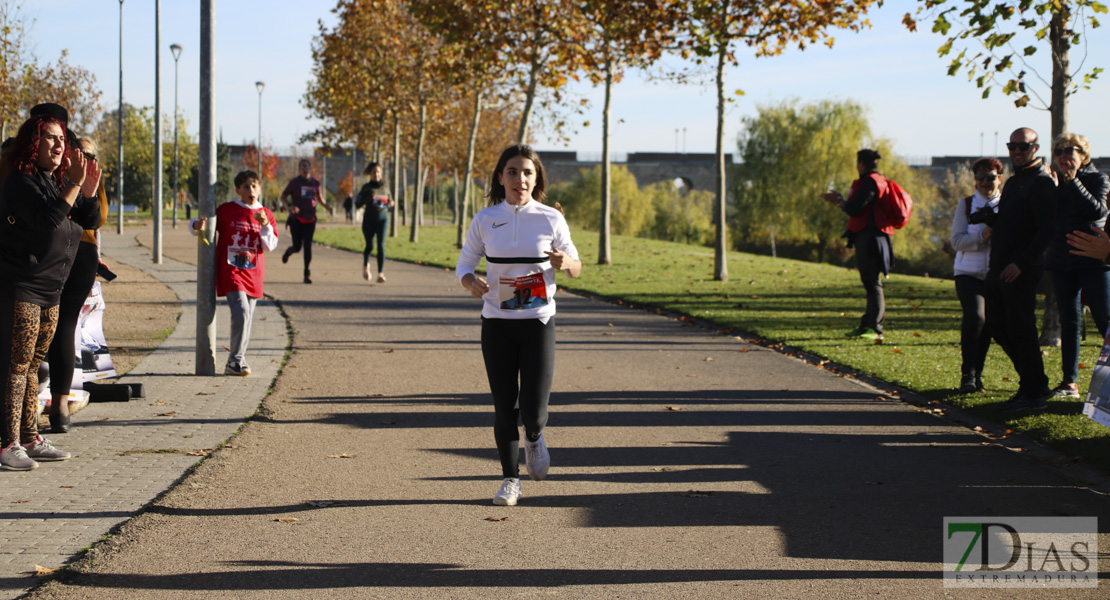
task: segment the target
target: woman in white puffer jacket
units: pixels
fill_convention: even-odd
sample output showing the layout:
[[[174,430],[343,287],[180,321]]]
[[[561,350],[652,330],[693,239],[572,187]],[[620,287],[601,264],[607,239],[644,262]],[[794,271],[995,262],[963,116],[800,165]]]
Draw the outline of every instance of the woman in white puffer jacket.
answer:
[[[950,243],[957,252],[954,264],[954,275],[956,290],[963,312],[961,326],[961,379],[958,391],[966,394],[983,390],[982,374],[985,358],[990,345],[990,334],[986,327],[985,302],[983,292],[984,280],[988,270],[992,216],[996,213],[1002,186],[1003,164],[996,158],[984,158],[975,162],[972,168],[976,181],[974,194],[959,201],[953,220]]]

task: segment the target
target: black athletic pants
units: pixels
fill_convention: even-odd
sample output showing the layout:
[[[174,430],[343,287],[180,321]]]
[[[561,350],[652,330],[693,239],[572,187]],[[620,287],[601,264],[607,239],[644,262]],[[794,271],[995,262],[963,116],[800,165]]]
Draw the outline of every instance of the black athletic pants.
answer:
[[[518,420],[523,423],[526,436],[531,440],[538,439],[546,424],[548,416],[548,404],[553,377],[555,348],[555,327],[553,317],[545,324],[536,319],[517,320],[483,318],[481,340],[483,355],[495,409],[494,434],[504,478],[519,478],[519,441]]]
[[[69,276],[64,285],[60,298],[58,324],[47,358],[50,369],[50,390],[52,394],[68,395],[71,389],[76,357],[75,343],[76,329],[82,308],[94,284],[99,260],[97,246],[88,242],[80,242]]]
[[[286,255],[291,255],[301,251],[303,246],[304,256],[304,268],[306,272],[309,270],[312,257],[312,251],[313,239],[316,226],[316,221],[306,223],[293,216],[288,222],[292,240],[292,246],[286,250]]]

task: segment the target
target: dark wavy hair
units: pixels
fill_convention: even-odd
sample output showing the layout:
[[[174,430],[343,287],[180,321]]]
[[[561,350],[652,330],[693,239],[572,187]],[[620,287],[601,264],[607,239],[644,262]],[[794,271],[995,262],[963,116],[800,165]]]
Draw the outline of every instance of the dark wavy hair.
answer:
[[[538,154],[528,145],[522,144],[517,144],[508,147],[502,153],[493,172],[488,190],[486,194],[487,206],[493,206],[505,200],[505,188],[500,182],[498,176],[504,169],[509,160],[518,156],[531,160],[536,170],[536,183],[532,193],[532,198],[541,203],[546,197],[546,187],[547,183],[544,168]]]
[[[370,175],[374,168],[380,166],[379,162],[373,161],[369,161],[362,173],[365,175]]]
[[[996,158],[981,158],[972,165],[972,172],[975,173],[985,168],[992,170],[1000,175],[1004,173],[1004,166],[1002,162]]]
[[[38,150],[44,129],[50,124],[54,124],[60,127],[64,135],[67,129],[66,124],[54,117],[44,114],[29,119],[21,125],[9,151],[16,169],[28,175],[32,174],[36,164]],[[63,152],[63,163],[53,174],[60,184],[63,169],[67,167],[68,161]],[[67,142],[65,150],[69,150],[67,135]]]
[[[236,189],[242,186],[243,184],[253,180],[261,185],[261,180],[256,172],[248,169],[248,170],[241,171],[234,177],[234,185]]]

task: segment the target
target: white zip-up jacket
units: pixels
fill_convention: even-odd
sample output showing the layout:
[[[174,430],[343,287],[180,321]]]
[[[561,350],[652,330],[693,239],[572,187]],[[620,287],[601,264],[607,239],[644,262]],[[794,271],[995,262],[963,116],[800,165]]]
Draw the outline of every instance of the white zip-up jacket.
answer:
[[[483,258],[487,258],[487,282],[491,290],[483,296],[482,317],[505,319],[537,319],[546,324],[555,313],[555,272],[545,252],[557,249],[579,261],[578,251],[573,244],[566,221],[560,211],[530,199],[524,206],[515,206],[505,201],[477,212],[470,226],[455,270],[460,282],[466,274],[473,274]]]

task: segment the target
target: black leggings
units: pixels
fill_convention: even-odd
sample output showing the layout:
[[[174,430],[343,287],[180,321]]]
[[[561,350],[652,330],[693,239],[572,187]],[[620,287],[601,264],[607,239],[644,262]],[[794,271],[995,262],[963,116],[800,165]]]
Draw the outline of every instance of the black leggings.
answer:
[[[75,365],[75,343],[76,329],[82,308],[94,284],[99,260],[96,245],[86,242],[80,242],[72,268],[63,288],[60,299],[58,323],[54,338],[47,355],[50,372],[50,392],[55,395],[66,395],[70,393]]]
[[[553,377],[555,349],[555,327],[553,317],[545,324],[536,319],[519,320],[482,318],[481,345],[495,410],[494,435],[504,478],[519,478],[519,441],[518,420],[523,423],[527,438],[534,441],[542,433],[548,418],[548,404]]]
[[[986,315],[984,291],[984,281],[969,275],[957,275],[954,279],[957,296],[962,308],[961,333],[961,351],[962,357],[961,374],[982,376],[985,359],[991,342],[990,333],[986,326]]]
[[[286,254],[293,254],[301,251],[303,246],[304,256],[304,270],[309,270],[312,257],[312,249],[314,233],[316,226],[316,220],[305,224],[293,215],[288,222],[292,240],[292,245],[286,252]]]
[[[379,212],[374,207],[367,207],[364,214],[364,220],[362,224],[362,230],[365,240],[365,248],[363,252],[363,265],[367,266],[375,238],[376,236],[377,268],[379,274],[383,271],[385,258],[385,240],[389,223],[388,213],[384,211]]]

